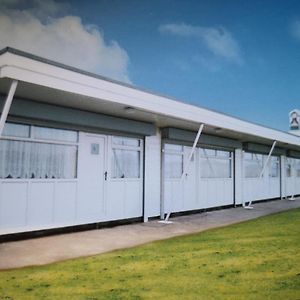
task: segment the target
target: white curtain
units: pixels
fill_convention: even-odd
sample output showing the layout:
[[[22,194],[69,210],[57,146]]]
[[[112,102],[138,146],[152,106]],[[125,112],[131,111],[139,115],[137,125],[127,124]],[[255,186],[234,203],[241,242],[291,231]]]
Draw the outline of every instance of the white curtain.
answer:
[[[1,140],[0,143],[0,178],[52,178],[60,179],[76,178],[77,146],[58,145],[54,144],[39,143],[19,141]]]
[[[115,178],[140,178],[140,151],[135,150],[113,149],[112,164],[112,177]]]

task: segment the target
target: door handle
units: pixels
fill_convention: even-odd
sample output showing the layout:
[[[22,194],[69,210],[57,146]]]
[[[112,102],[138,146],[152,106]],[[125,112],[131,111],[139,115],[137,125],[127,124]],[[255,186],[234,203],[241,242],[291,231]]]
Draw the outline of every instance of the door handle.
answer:
[[[108,172],[106,170],[104,173],[104,178],[106,182],[107,180],[107,176]]]

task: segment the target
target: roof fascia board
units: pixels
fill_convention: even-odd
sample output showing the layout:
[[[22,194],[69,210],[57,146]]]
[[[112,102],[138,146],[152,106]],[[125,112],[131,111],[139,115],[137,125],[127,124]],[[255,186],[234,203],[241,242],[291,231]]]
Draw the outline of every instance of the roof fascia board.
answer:
[[[204,123],[208,125],[219,127],[237,132],[244,133],[265,138],[267,139],[300,146],[300,138],[287,133],[254,124],[225,115],[195,106],[177,101],[164,97],[152,94],[112,82],[82,74],[56,66],[51,65],[12,53],[6,52],[0,56],[1,77],[15,79],[68,92],[103,100],[110,102],[122,104],[125,106],[132,106],[138,109],[187,121],[198,123]]]

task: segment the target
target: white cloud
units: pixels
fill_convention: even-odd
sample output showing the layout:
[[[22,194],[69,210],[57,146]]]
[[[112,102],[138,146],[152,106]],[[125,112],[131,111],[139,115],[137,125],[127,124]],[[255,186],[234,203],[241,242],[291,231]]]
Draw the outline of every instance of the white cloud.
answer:
[[[47,1],[37,0],[28,1],[22,0],[1,0],[0,9],[0,49],[9,46],[69,65],[126,82],[130,82],[128,75],[128,69],[129,58],[125,50],[115,41],[105,41],[103,34],[97,26],[83,24],[81,18],[77,16],[67,15],[57,16],[63,13],[68,4],[59,4],[52,0]]]
[[[299,40],[300,40],[300,20],[295,20],[295,21],[291,23],[290,32],[293,37]]]
[[[198,40],[204,44],[208,50],[216,56],[224,58],[230,61],[238,64],[242,64],[243,62],[240,49],[238,42],[234,39],[232,35],[228,30],[223,27],[206,27],[194,26],[183,24],[174,24],[167,24],[159,26],[159,31],[162,33],[166,33],[188,38],[193,38]]]

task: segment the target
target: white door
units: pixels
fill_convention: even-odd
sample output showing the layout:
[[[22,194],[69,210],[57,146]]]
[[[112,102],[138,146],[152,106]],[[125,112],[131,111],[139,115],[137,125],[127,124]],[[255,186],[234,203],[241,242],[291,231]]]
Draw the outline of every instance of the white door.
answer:
[[[94,222],[103,220],[105,213],[105,203],[104,199],[105,197],[104,184],[107,174],[105,168],[105,151],[106,137],[97,135],[82,134],[80,138],[80,146],[78,172],[79,188],[78,211],[77,209],[78,219],[82,222]]]

